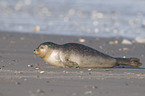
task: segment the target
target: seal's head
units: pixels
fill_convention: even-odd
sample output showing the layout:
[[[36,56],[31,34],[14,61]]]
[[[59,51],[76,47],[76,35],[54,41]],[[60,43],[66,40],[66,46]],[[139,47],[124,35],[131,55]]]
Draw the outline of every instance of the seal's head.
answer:
[[[45,56],[50,54],[52,50],[56,47],[56,44],[55,44],[51,42],[43,42],[45,43],[41,43],[38,47],[39,48],[37,48],[32,52],[39,57],[44,58]]]
[[[47,52],[48,48],[48,46],[47,45],[41,45],[32,52],[39,57],[43,58],[43,56],[44,58]]]

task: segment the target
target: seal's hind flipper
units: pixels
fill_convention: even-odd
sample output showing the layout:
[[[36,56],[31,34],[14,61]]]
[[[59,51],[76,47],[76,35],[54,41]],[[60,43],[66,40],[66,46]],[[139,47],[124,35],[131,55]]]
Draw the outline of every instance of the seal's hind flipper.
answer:
[[[120,66],[127,66],[138,67],[142,65],[142,62],[141,64],[140,59],[136,58],[116,58],[117,62],[117,65]]]

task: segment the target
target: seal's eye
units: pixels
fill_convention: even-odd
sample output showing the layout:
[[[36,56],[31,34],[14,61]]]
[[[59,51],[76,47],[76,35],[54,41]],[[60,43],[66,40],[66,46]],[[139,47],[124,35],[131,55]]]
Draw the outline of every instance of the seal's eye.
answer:
[[[44,47],[40,47],[40,49],[44,49]]]

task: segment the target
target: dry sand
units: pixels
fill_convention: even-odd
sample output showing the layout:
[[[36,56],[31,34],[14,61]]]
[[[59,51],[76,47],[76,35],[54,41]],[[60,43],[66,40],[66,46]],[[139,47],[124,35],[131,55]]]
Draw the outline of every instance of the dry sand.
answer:
[[[145,57],[145,44],[134,43],[131,45],[127,45],[121,44],[123,38],[119,37],[109,38],[82,37],[68,36],[46,35],[34,34],[10,33],[4,32],[0,32],[0,96],[144,96],[145,94],[145,68],[144,70],[145,64],[144,65]],[[56,68],[47,64],[42,60],[34,55],[32,53],[35,48],[42,42],[49,41],[61,44],[65,43],[70,42],[80,43],[80,38],[82,42],[84,38],[85,42],[81,43],[87,45],[112,56],[121,57],[125,56],[128,57],[136,57],[140,58],[143,65],[141,68],[132,68],[128,67],[124,68],[96,69],[86,69],[60,68]]]

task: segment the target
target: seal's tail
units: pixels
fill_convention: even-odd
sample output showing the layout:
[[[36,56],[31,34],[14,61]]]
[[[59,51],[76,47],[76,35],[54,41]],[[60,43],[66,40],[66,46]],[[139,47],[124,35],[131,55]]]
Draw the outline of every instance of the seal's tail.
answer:
[[[141,64],[140,59],[136,58],[116,58],[117,62],[117,65],[120,66],[127,66],[138,67],[142,65],[142,62]]]

